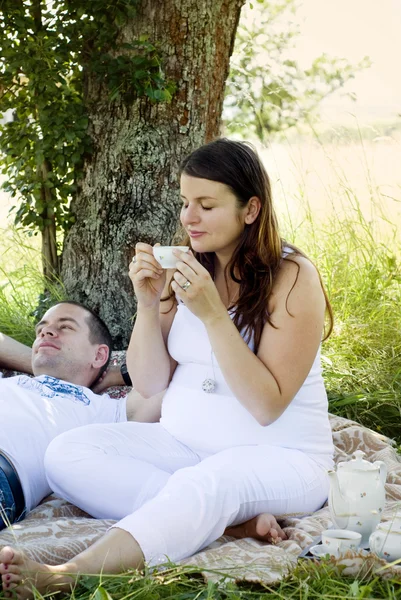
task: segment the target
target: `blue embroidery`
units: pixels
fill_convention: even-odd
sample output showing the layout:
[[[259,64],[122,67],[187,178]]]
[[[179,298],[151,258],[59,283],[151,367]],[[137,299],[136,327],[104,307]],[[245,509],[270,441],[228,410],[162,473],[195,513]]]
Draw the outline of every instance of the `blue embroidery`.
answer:
[[[53,398],[56,396],[72,400],[77,402],[81,402],[86,405],[90,405],[90,400],[86,395],[83,387],[65,382],[50,376],[41,376],[40,380],[24,376],[20,376],[17,383],[22,387],[36,391],[43,397],[49,398]]]

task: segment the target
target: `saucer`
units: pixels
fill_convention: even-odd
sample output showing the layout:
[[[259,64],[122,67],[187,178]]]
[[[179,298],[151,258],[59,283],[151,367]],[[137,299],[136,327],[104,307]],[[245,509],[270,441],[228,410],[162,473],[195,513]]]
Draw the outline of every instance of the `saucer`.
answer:
[[[322,544],[318,544],[313,546],[309,549],[309,553],[313,555],[315,557],[320,559],[326,557],[327,555],[332,556],[336,557],[334,558],[341,558],[341,554],[337,557],[332,553],[331,554],[327,546]],[[369,551],[360,547],[360,548],[355,551],[362,555],[366,557],[369,553]]]
[[[326,555],[330,555],[330,552],[326,545],[320,544],[319,544],[312,546],[309,550],[309,551],[314,557],[318,558],[322,558],[326,556]]]

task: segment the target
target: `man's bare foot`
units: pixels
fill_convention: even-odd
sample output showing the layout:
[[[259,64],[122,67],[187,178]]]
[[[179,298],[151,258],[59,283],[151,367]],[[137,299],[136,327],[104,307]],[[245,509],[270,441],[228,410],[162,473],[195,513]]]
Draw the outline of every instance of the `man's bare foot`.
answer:
[[[227,528],[224,533],[227,535],[237,538],[242,538],[249,537],[263,541],[266,541],[274,544],[287,539],[287,536],[278,524],[274,516],[268,513],[263,513],[240,525]]]
[[[75,582],[75,577],[67,574],[62,565],[58,566],[50,566],[41,564],[28,558],[25,554],[10,547],[6,546],[0,552],[0,572],[3,590],[5,598],[15,598],[22,600],[32,598],[34,594],[33,589],[37,589],[41,593],[63,591],[70,592]]]

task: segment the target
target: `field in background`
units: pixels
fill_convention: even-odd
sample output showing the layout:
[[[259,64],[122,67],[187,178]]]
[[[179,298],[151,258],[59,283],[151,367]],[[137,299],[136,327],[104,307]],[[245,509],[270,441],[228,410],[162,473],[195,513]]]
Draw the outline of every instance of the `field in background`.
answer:
[[[366,222],[371,223],[376,232],[383,240],[401,225],[401,121],[400,124],[378,125],[369,125],[362,130],[337,127],[327,128],[315,135],[311,132],[302,136],[289,135],[287,139],[261,147],[255,144],[266,166],[272,182],[274,200],[285,234],[294,236],[310,212],[317,227],[335,215],[339,223],[344,219],[355,218],[357,211],[361,212]],[[0,229],[4,230],[13,222],[8,210],[16,202],[0,189]],[[40,248],[39,237],[26,238],[34,248]],[[0,176],[0,183],[4,180],[4,176]]]
[[[295,230],[302,225],[306,213],[311,212],[317,225],[336,215],[338,221],[355,217],[356,212],[360,211],[367,222],[371,222],[385,238],[387,234],[392,232],[393,225],[401,226],[401,131],[392,136],[378,136],[370,140],[352,141],[347,142],[341,138],[328,143],[316,137],[305,138],[299,142],[290,139],[275,143],[259,150],[271,178],[276,207],[285,226]]]

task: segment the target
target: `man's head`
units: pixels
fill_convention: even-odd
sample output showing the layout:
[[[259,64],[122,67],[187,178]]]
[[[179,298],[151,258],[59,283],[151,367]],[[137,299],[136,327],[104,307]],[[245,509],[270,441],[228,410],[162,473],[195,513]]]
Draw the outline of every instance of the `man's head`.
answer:
[[[32,348],[32,366],[34,375],[47,374],[79,385],[91,386],[106,368],[109,361],[112,344],[111,336],[104,322],[88,308],[78,303],[71,301],[65,301],[57,304],[48,310],[36,327],[36,338]]]

